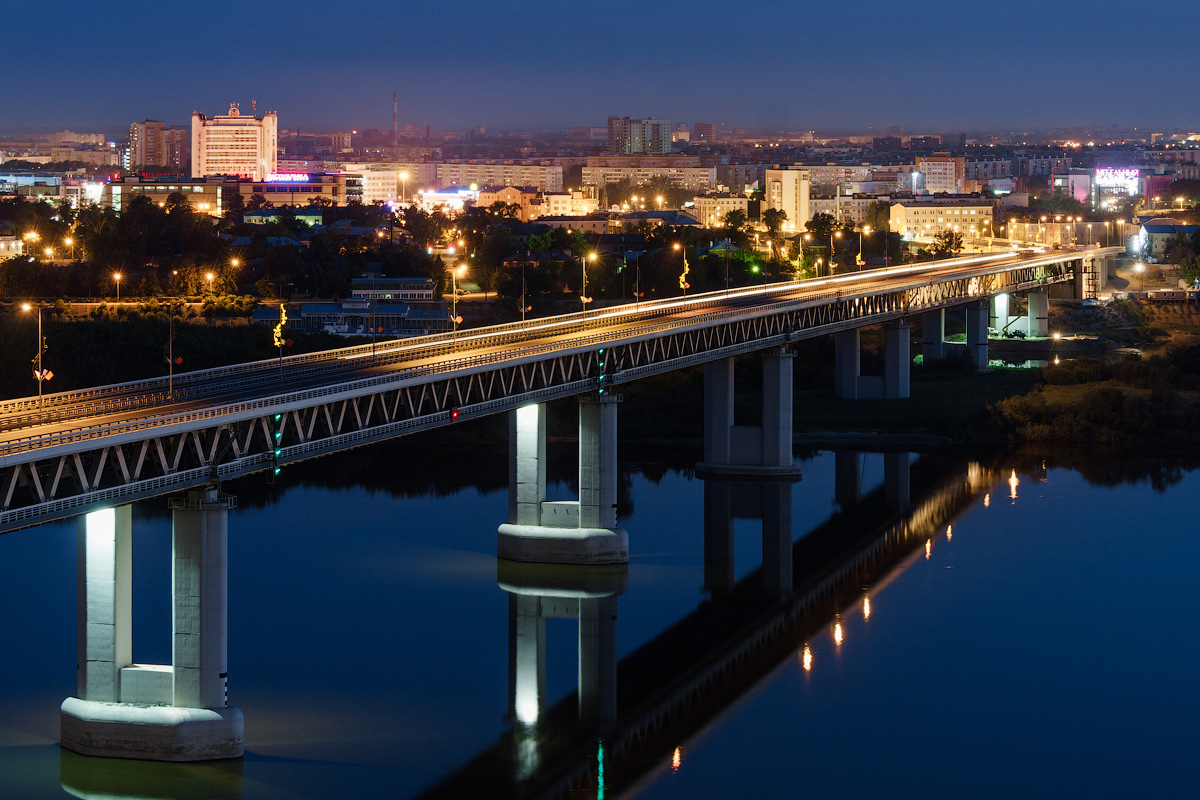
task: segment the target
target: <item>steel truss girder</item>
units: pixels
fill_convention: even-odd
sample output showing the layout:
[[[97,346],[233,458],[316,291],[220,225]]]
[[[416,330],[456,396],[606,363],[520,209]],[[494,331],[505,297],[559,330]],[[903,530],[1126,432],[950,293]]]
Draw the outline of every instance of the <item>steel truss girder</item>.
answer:
[[[608,381],[617,384],[709,361],[984,298],[1000,292],[1022,291],[1073,279],[1073,265],[1059,263],[844,297],[839,293],[816,300],[788,302],[680,322],[678,326],[646,335],[588,337],[572,350],[529,353],[469,371],[363,386],[360,394],[327,400],[319,397],[258,403],[244,413],[198,421],[192,429],[157,429],[75,445],[68,453],[63,447],[36,449],[8,457],[0,478],[0,533],[108,505],[178,491],[218,479],[226,479],[450,423],[455,409],[462,420],[596,389],[598,374],[596,347],[610,348]],[[282,432],[277,460],[273,435],[276,424]]]

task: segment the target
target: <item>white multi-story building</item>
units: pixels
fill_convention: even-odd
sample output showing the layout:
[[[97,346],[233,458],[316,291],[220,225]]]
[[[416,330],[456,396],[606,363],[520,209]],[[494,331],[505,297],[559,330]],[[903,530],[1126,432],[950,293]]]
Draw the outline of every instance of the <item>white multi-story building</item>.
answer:
[[[209,117],[193,111],[191,130],[191,173],[194,178],[212,175],[223,175],[247,177],[260,182],[276,171],[278,139],[277,134],[277,115],[270,111],[261,118],[241,116],[237,103],[232,104],[227,115]]]
[[[598,210],[598,194],[596,187],[586,186],[581,189],[575,189],[568,192],[549,192],[541,195],[541,205],[538,215],[559,217],[584,216],[594,213]]]
[[[947,153],[936,153],[932,156],[918,156],[915,160],[915,168],[924,175],[925,191],[931,194],[944,193],[955,194],[964,192],[965,170],[965,158],[952,156]]]
[[[765,175],[765,192],[766,208],[783,210],[788,218],[786,224],[793,225],[796,231],[811,220],[812,214],[810,207],[811,174],[807,168],[799,169],[767,169]]]
[[[551,165],[494,161],[436,163],[436,182],[438,188],[477,186],[532,186],[543,192],[558,192],[563,190],[563,167],[556,165]]]
[[[980,200],[963,200],[949,202],[899,200],[890,206],[890,230],[908,239],[927,239],[944,230],[956,230],[966,238],[991,235],[993,231],[993,204]]]
[[[674,186],[693,191],[704,192],[714,188],[716,181],[716,167],[654,165],[648,162],[637,166],[623,165],[584,166],[582,170],[582,180],[585,185],[598,186],[627,180],[636,186],[647,185],[655,178],[665,178]]]
[[[725,215],[734,210],[739,210],[747,214],[749,219],[751,200],[745,195],[722,192],[706,195],[699,195],[694,198],[694,204],[690,212],[703,226],[712,228],[724,226]],[[794,222],[789,215],[789,222]]]

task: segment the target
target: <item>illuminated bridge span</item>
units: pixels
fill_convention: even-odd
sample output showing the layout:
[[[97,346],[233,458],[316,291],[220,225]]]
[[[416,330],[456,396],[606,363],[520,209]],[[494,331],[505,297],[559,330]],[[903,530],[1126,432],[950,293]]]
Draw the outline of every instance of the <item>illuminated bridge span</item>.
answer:
[[[172,393],[163,378],[48,396],[40,407],[36,397],[0,403],[0,532],[192,488],[420,430],[574,395],[697,364],[720,364],[742,354],[780,348],[803,338],[849,332],[838,341],[838,388],[843,397],[870,396],[878,387],[858,375],[857,328],[968,304],[968,348],[986,360],[987,298],[1021,291],[1043,296],[1049,284],[1073,284],[1078,297],[1096,291],[1119,248],[1093,249],[1028,256],[994,254],[602,309],[591,312],[245,364],[176,376]],[[880,396],[907,396],[907,348],[896,349]],[[724,443],[705,457],[715,463],[748,463],[736,453],[746,441],[727,429]],[[710,405],[706,434],[732,426],[732,409],[718,397]],[[765,454],[772,434],[790,436],[790,400],[779,408],[789,419],[759,436]],[[733,391],[719,368],[705,381],[710,395]],[[615,421],[615,409],[596,421],[598,449]],[[790,382],[790,362],[777,375]],[[1037,315],[1030,299],[1030,328]],[[941,330],[940,318],[926,329]],[[944,349],[940,334],[933,351]],[[774,463],[764,454],[758,465]]]

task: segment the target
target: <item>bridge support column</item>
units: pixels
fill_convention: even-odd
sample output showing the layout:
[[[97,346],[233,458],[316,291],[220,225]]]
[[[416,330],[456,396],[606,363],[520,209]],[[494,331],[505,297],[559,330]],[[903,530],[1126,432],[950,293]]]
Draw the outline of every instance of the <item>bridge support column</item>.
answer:
[[[1031,336],[1044,337],[1048,335],[1048,295],[1043,289],[1029,292],[1028,299],[1028,327],[1027,334]]]
[[[834,498],[840,511],[844,512],[857,504],[861,497],[861,453],[853,451],[835,451],[835,483]]]
[[[1003,332],[1009,324],[1010,320],[1010,296],[1006,293],[1002,293],[989,298],[989,327],[999,332]]]
[[[497,578],[499,586],[509,593],[509,669],[510,711],[525,731],[534,732],[544,710],[546,677],[546,618],[574,618],[578,623],[578,705],[580,720],[590,724],[606,724],[616,719],[616,598],[628,589],[628,569],[627,565],[593,566],[534,564],[497,559]],[[522,768],[532,772],[537,766],[537,738],[533,737],[523,744]]]
[[[169,761],[189,761],[236,758],[243,754],[243,718],[240,710],[227,706],[227,515],[232,501],[212,488],[189,492],[188,499],[171,503],[175,510],[172,582],[174,615],[172,665],[132,664],[130,627],[132,577],[130,508],[100,510],[85,516],[80,535],[80,696],[65,699],[60,710],[62,747],[85,755]]]
[[[609,395],[601,397],[586,396],[579,401],[579,501],[545,501],[545,448],[546,430],[544,406],[527,406],[515,411],[510,419],[510,471],[509,522],[499,526],[497,545],[499,558],[516,561],[549,564],[614,564],[628,562],[628,538],[626,532],[616,527],[617,477],[617,455],[616,434],[618,397]]]
[[[937,360],[946,358],[945,333],[945,312],[943,308],[933,311],[925,312],[922,316],[922,354],[925,361]]]
[[[900,399],[910,397],[910,384],[911,356],[910,351],[911,327],[902,320],[885,325],[884,364],[884,399]]]
[[[859,380],[861,369],[860,336],[858,329],[837,332],[835,336],[835,394],[840,399],[859,399]]]
[[[793,403],[793,354],[782,347],[762,352],[762,426],[734,426],[734,403],[733,359],[722,359],[705,365],[705,461],[698,465],[699,470],[713,475],[770,476],[800,476],[800,470],[792,461]]]
[[[981,369],[986,368],[988,363],[988,308],[987,301],[972,302],[966,309],[966,334],[967,348],[977,367]]]
[[[910,481],[910,454],[906,452],[890,452],[884,454],[885,490],[885,499],[889,507],[898,510],[903,510],[908,508],[911,502]]]

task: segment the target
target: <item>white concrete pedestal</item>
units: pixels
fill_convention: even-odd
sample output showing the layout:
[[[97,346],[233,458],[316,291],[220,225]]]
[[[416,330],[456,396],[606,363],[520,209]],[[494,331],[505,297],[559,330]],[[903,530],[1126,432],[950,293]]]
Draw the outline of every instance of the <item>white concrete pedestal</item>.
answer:
[[[243,714],[238,708],[230,707],[209,709],[92,701],[69,697],[61,705],[61,735],[63,747],[84,755],[166,761],[192,761],[239,758],[244,752]]]

